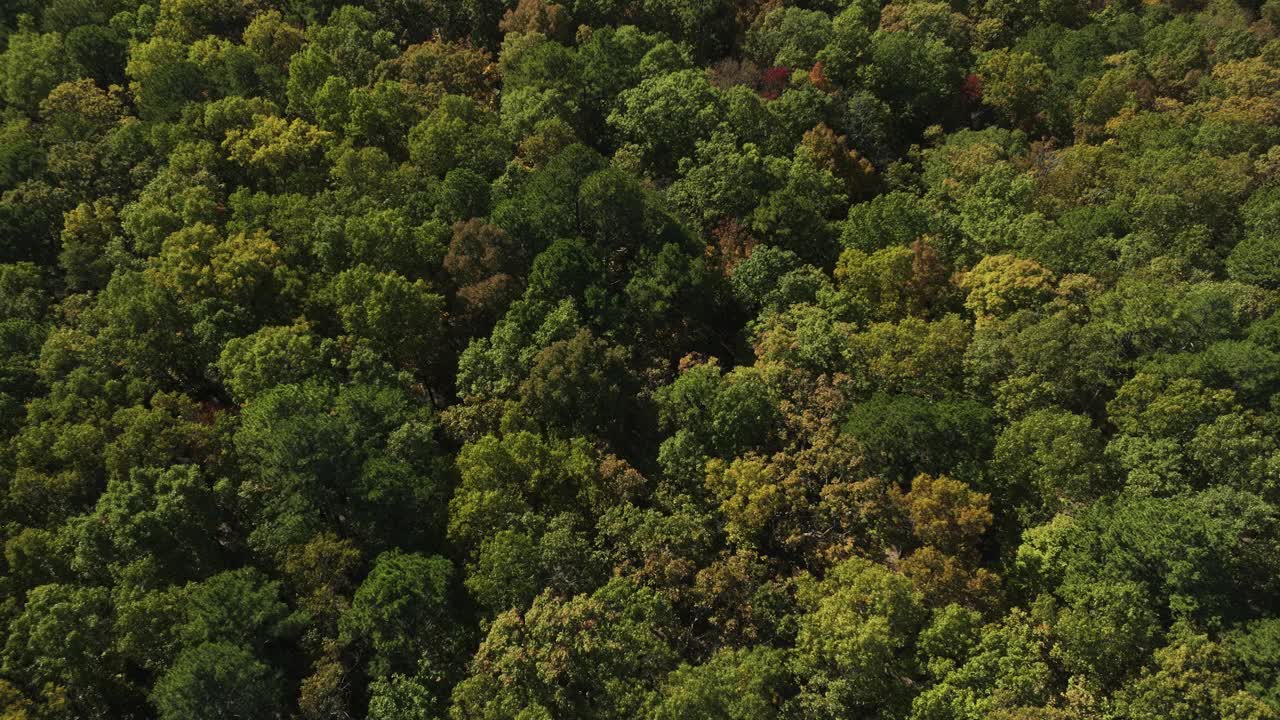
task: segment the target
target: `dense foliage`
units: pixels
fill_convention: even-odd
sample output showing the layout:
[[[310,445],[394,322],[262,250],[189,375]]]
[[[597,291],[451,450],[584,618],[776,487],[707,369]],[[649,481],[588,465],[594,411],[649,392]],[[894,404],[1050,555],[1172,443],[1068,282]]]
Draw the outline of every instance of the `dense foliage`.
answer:
[[[5,0],[0,6],[0,710],[6,720],[86,718],[369,718],[373,720],[821,720],[1277,720],[1280,706],[1280,0],[518,0]]]

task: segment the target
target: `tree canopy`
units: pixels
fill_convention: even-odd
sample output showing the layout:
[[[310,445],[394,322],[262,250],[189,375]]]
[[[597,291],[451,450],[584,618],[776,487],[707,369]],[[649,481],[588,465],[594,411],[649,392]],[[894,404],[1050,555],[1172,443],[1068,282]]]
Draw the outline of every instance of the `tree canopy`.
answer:
[[[0,719],[421,720],[1280,720],[1280,0],[633,0],[5,0],[0,17]]]

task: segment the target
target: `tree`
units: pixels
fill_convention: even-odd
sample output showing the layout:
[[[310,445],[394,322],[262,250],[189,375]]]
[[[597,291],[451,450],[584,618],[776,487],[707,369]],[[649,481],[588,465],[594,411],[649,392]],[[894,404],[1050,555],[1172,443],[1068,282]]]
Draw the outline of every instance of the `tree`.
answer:
[[[928,38],[913,32],[886,32],[882,30],[872,33],[868,63],[859,67],[856,73],[861,83],[909,121],[918,124],[943,114],[948,102],[959,87],[959,69],[954,51],[938,39]]]
[[[83,24],[72,28],[65,33],[63,40],[63,47],[72,60],[89,75],[103,85],[121,83],[124,79],[124,71],[127,48],[127,37],[113,27],[96,24]]]
[[[106,133],[124,117],[124,109],[118,97],[101,90],[90,80],[82,79],[76,81],[63,83],[52,89],[39,105],[39,112],[45,127],[45,138],[52,142],[90,141]]]
[[[223,572],[187,586],[184,595],[186,619],[175,628],[179,643],[186,648],[194,648],[206,643],[227,643],[261,652],[271,640],[290,636],[298,619],[280,599],[281,584],[268,579],[257,569],[246,568]]]
[[[902,481],[921,473],[964,473],[976,461],[986,456],[994,442],[991,411],[980,404],[967,400],[933,402],[906,395],[876,395],[866,402],[859,404],[850,415],[844,429],[866,447],[868,469]]]
[[[723,111],[719,98],[702,73],[694,70],[684,70],[645,79],[637,86],[619,95],[617,107],[608,117],[608,124],[647,164],[656,174],[669,176],[675,172],[678,159],[692,154],[698,140],[708,137]]]
[[[1036,114],[1044,104],[1044,95],[1050,83],[1050,71],[1048,66],[1037,57],[1028,52],[1011,52],[1005,48],[984,53],[979,60],[977,71],[982,81],[982,101],[998,111],[1010,123],[1026,127],[1034,122]]]
[[[570,715],[609,718],[633,717],[642,710],[648,692],[676,665],[676,656],[666,637],[674,628],[674,617],[668,604],[655,592],[618,577],[593,593],[563,600],[544,592],[526,612],[510,611],[497,617],[473,658],[471,675],[454,689],[451,718],[544,717]]]
[[[914,582],[930,607],[941,607],[958,603],[968,606],[984,606],[994,602],[1000,578],[982,565],[979,550],[983,544],[983,537],[992,524],[993,518],[988,495],[972,491],[965,483],[943,476],[918,475],[912,482],[911,489],[900,500],[917,542],[922,545],[899,563],[899,570]]]
[[[579,188],[586,177],[604,167],[606,162],[598,153],[581,144],[576,143],[566,147],[547,162],[546,166],[531,174],[522,182],[514,196],[504,202],[497,202],[492,213],[493,223],[524,242],[532,254],[547,248],[555,242],[572,236],[576,230],[576,202]]]
[[[1053,290],[1054,277],[1047,269],[1032,261],[1022,260],[1013,256],[997,255],[986,257],[964,276],[961,286],[969,291],[964,305],[979,318],[999,317],[1018,309],[1033,309],[1048,299]]]
[[[1159,621],[1147,591],[1137,582],[1099,583],[1092,587],[1081,589],[1069,606],[1060,612],[1053,627],[1060,640],[1052,653],[1071,671],[1088,677],[1103,687],[1115,687],[1140,664],[1145,661],[1153,643],[1160,635]]]
[[[65,273],[69,290],[97,290],[106,286],[113,268],[113,254],[120,252],[118,235],[120,230],[116,212],[108,202],[99,200],[92,204],[84,203],[65,214],[61,236],[62,248],[58,258],[60,266]]]
[[[1018,513],[1027,521],[1045,520],[1057,511],[1090,502],[1101,495],[1110,486],[1111,470],[1103,455],[1103,437],[1088,418],[1059,409],[1042,409],[1012,423],[997,437],[992,461],[993,473],[1000,485],[1000,495],[1007,505],[1018,508]]]
[[[525,273],[527,260],[522,246],[506,232],[477,218],[456,221],[453,227],[448,250],[443,258],[443,266],[456,289],[456,304],[463,318],[482,327],[490,327],[515,297],[519,289],[519,277]]]
[[[562,41],[567,40],[571,26],[568,12],[563,5],[536,0],[521,0],[516,7],[507,11],[497,27],[504,33],[526,33],[533,32],[540,33],[550,38]]]
[[[931,323],[909,317],[895,323],[872,323],[866,331],[849,336],[848,358],[851,367],[859,372],[858,387],[867,391],[892,392],[939,400],[960,396],[963,383],[963,357],[971,338],[971,330],[961,317],[950,315]]]
[[[1254,621],[1225,635],[1223,639],[1223,643],[1240,672],[1247,691],[1274,706],[1276,698],[1275,687],[1272,681],[1275,664],[1273,660],[1278,646],[1275,641],[1277,632],[1280,628],[1274,619],[1266,619]]]
[[[494,612],[527,607],[544,589],[567,596],[599,587],[607,576],[607,555],[594,547],[593,537],[582,518],[574,512],[562,512],[545,519],[528,514],[520,518],[519,529],[499,530],[481,544],[476,554],[475,563],[469,566],[465,584],[474,597],[485,607]]]
[[[28,26],[8,36],[7,48],[0,57],[0,97],[15,107],[31,111],[60,83],[74,78],[76,68],[63,49],[63,37],[58,33],[36,33]]]
[[[754,549],[767,541],[765,530],[778,526],[782,519],[800,500],[797,496],[801,489],[785,472],[784,468],[758,457],[747,456],[729,463],[713,460],[707,464],[706,484],[713,497],[720,501],[719,512],[725,519],[725,533],[728,540],[735,547]]]
[[[623,403],[629,381],[625,366],[626,357],[623,349],[593,337],[589,330],[582,329],[571,338],[550,344],[535,356],[528,376],[518,390],[523,409],[547,428],[569,436],[593,434],[609,437],[625,429],[627,413]]]
[[[157,34],[185,43],[190,43],[199,38],[209,35],[228,34],[239,26],[243,19],[243,8],[236,3],[229,0],[167,0],[161,4],[156,26]]]
[[[918,539],[925,544],[950,552],[965,552],[975,547],[980,537],[992,523],[992,516],[988,506],[989,496],[973,492],[964,483],[942,476],[919,475],[913,480],[910,492],[905,495],[906,510]]]
[[[855,149],[849,148],[847,136],[837,136],[835,132],[824,123],[819,123],[816,127],[804,134],[800,146],[818,167],[825,169],[844,184],[847,194],[852,197],[864,196],[873,192],[876,186],[875,167]]]
[[[439,266],[445,251],[447,228],[443,223],[432,221],[417,224],[401,209],[380,209],[348,216],[342,230],[342,237],[347,247],[348,255],[356,264],[365,263],[379,270],[395,272],[412,279],[430,277]],[[343,248],[339,245],[333,249],[339,252]]]
[[[412,402],[404,390],[384,385],[353,384],[338,390],[316,377],[297,385],[278,385],[252,399],[233,438],[239,456],[251,464],[247,481],[239,484],[238,493],[245,504],[240,510],[254,520],[249,542],[269,553],[280,553],[326,531],[350,532],[375,548],[395,537],[397,543],[411,544],[439,531],[443,467],[433,434],[436,428],[428,410]]]
[[[605,502],[604,488],[600,487],[597,466],[587,443],[581,440],[558,440],[543,438],[526,431],[499,438],[487,435],[465,446],[458,457],[459,486],[449,506],[449,536],[471,551],[478,549],[481,543],[507,528],[519,528],[529,513],[535,509],[547,516]]]
[[[163,120],[175,116],[183,105],[198,95],[207,83],[196,63],[188,60],[185,48],[180,42],[167,37],[155,37],[131,50],[125,72],[129,79],[129,88],[139,107],[139,113],[144,119]]]
[[[301,383],[311,378],[323,376],[326,370],[325,356],[330,350],[325,340],[317,337],[305,323],[297,323],[289,326],[266,326],[247,336],[232,339],[224,346],[217,363],[223,382],[234,399],[243,403],[278,385]]]
[[[745,218],[754,206],[757,196],[774,186],[775,180],[765,160],[762,149],[753,143],[744,143],[728,132],[716,131],[707,139],[697,142],[697,150],[693,158],[686,158],[680,165],[680,176],[667,191],[667,197],[674,207],[704,227],[708,227],[725,218]]]
[[[33,176],[43,164],[45,156],[44,151],[38,146],[38,138],[29,121],[15,120],[4,124],[2,131],[3,145],[0,149],[0,187],[8,189]]]
[[[869,252],[880,250],[884,247],[902,247],[929,234],[938,233],[938,218],[919,197],[903,192],[887,192],[868,201],[849,206],[849,217],[841,231],[840,242],[843,247]]]
[[[505,91],[500,99],[502,122],[509,135],[517,138],[526,136],[538,122],[553,119],[575,124],[581,90],[577,81],[579,69],[569,48],[553,41],[540,33],[507,34],[504,41],[499,66],[504,78]]]
[[[448,595],[453,571],[450,562],[442,557],[388,551],[377,558],[369,574],[356,590],[350,608],[339,620],[344,642],[366,645],[371,649],[370,674],[382,676],[415,668],[419,657],[426,652],[435,665],[448,658],[453,639],[446,621]]]
[[[507,145],[497,125],[497,118],[468,96],[446,95],[435,110],[424,120],[412,128],[408,138],[410,158],[432,176],[441,177],[454,168],[466,168],[485,178],[494,177],[500,171],[507,152]]]
[[[275,179],[290,176],[298,183],[310,183],[331,136],[325,131],[297,118],[290,120],[272,116],[256,116],[252,128],[243,130],[231,130],[221,145],[232,161],[263,178]]]
[[[108,571],[112,576],[147,585],[201,575],[217,566],[220,553],[215,538],[219,514],[206,480],[197,473],[195,467],[188,465],[162,470],[139,467],[132,470],[126,478],[112,479],[82,528],[74,563],[93,573]]]
[[[911,677],[917,672],[909,651],[926,619],[920,598],[907,579],[871,562],[852,558],[833,567],[825,579],[809,588],[801,598],[806,612],[798,620],[794,669],[803,682],[799,702],[812,714],[846,714],[864,712],[900,713],[910,700]]]
[[[345,5],[334,10],[322,24],[313,24],[308,30],[308,40],[327,55],[336,70],[357,86],[366,84],[379,63],[396,56],[395,33],[369,9],[357,6]]]
[[[928,316],[954,304],[954,290],[948,280],[947,272],[930,243],[918,240],[909,247],[893,246],[867,253],[854,247],[841,253],[833,274],[838,283],[839,294],[834,300],[850,315],[877,321],[896,321],[905,315]]]
[[[201,223],[180,230],[164,240],[159,255],[154,258],[146,272],[148,279],[183,301],[196,305],[206,300],[223,301],[252,312],[272,313],[273,309],[269,307],[268,296],[287,297],[294,282],[290,272],[283,262],[283,250],[262,230],[250,236],[240,234],[224,239],[215,227]]]
[[[1269,260],[1277,249],[1277,236],[1270,234],[1250,234],[1233,248],[1227,260],[1227,267],[1232,279],[1242,282],[1254,284],[1271,289],[1280,288],[1280,279]]]
[[[281,707],[279,683],[272,670],[244,648],[228,643],[204,643],[184,652],[157,682],[150,699],[163,719],[198,718],[213,720],[253,717],[272,717]]]
[[[486,180],[472,171],[464,168],[456,168],[447,173],[439,189],[439,199],[434,215],[442,222],[455,222],[487,215],[490,204],[490,189]]]
[[[165,238],[185,227],[202,223],[213,224],[218,218],[218,206],[226,200],[224,184],[203,165],[192,167],[174,162],[163,169],[142,189],[135,200],[123,206],[119,211],[121,225],[130,240],[129,249],[143,258],[158,254]],[[202,147],[190,149],[200,152],[208,149]]]
[[[1163,717],[1175,720],[1198,718],[1268,718],[1276,717],[1276,710],[1243,690],[1221,646],[1202,635],[1187,632],[1167,647],[1155,651],[1156,666],[1118,694],[1118,707],[1120,718],[1133,719]]]
[[[374,343],[376,347],[384,348],[391,360],[401,365],[426,370],[441,360],[437,352],[442,332],[441,314],[444,309],[444,299],[422,280],[411,281],[395,272],[378,272],[367,265],[361,264],[338,275],[331,285],[333,303],[345,330],[351,335]]]
[[[352,89],[348,97],[349,109],[344,130],[347,137],[367,145],[382,147],[399,156],[403,156],[405,144],[404,139],[421,114],[414,99],[399,82],[382,80],[369,87]]]
[[[786,170],[784,184],[777,190],[764,197],[751,215],[750,227],[760,238],[791,250],[804,260],[820,267],[829,266],[836,253],[834,221],[838,213],[843,212],[844,199],[841,184],[833,174],[814,157],[804,152],[799,152]]]
[[[2,666],[6,675],[22,679],[28,686],[56,688],[71,713],[88,715],[126,711],[137,704],[136,690],[118,674],[123,668],[120,656],[111,650],[112,603],[107,588],[51,584],[37,587],[26,593],[21,610],[9,623],[9,632],[3,652]]]
[[[669,431],[688,432],[707,453],[729,458],[739,451],[759,446],[767,446],[780,420],[776,391],[770,387],[764,374],[751,367],[740,367],[726,374],[716,362],[705,362],[686,368],[671,384],[659,389],[655,396],[660,424]]]
[[[936,667],[943,671],[937,682],[914,699],[909,717],[913,720],[930,720],[946,718],[976,719],[993,716],[995,711],[1024,707],[1044,707],[1054,695],[1056,679],[1048,657],[1049,638],[1025,610],[1015,609],[1002,620],[982,628],[976,644],[968,652],[961,654],[961,662],[945,662]]]
[[[825,13],[815,10],[807,10],[796,7],[784,8],[780,7],[757,17],[745,40],[745,48],[753,60],[765,67],[803,68],[812,65],[815,56],[831,39],[831,20]]]
[[[263,66],[260,72],[280,72],[288,67],[290,59],[305,43],[305,35],[301,29],[286,22],[279,10],[269,10],[254,15],[243,32],[243,43]]]
[[[1268,581],[1256,574],[1273,562],[1266,555],[1273,544],[1274,524],[1271,508],[1257,497],[1224,488],[1171,497],[1129,497],[1114,501],[1096,503],[1076,519],[1050,525],[1025,542],[1018,554],[1027,569],[1038,567],[1059,582],[1059,592],[1069,599],[1088,594],[1093,578],[1104,577],[1139,583],[1150,596],[1151,607],[1161,618],[1233,617],[1248,616],[1249,599],[1267,591]],[[1234,548],[1241,534],[1246,532],[1258,536],[1258,552],[1237,553]],[[1046,553],[1065,553],[1050,561]],[[1169,554],[1170,547],[1180,548],[1177,553]]]
[[[604,281],[604,269],[599,259],[583,240],[557,240],[536,256],[529,271],[526,297],[543,301],[555,301],[567,298],[586,298]]]
[[[605,119],[621,92],[636,85],[648,73],[641,73],[641,61],[662,39],[662,35],[645,32],[633,25],[624,25],[618,28],[596,25],[589,38],[577,48],[578,65],[583,89],[583,106],[585,127],[593,134],[604,131]],[[580,14],[586,7],[581,5],[577,9]],[[579,22],[592,22],[580,17]]]
[[[785,663],[785,651],[764,647],[743,650],[722,650],[701,666],[684,666],[672,672],[657,694],[656,705],[651,715],[657,720],[674,720],[693,716],[718,720],[766,720],[779,717],[781,700],[787,693],[791,679]]]
[[[646,239],[647,222],[644,192],[635,178],[614,169],[606,169],[584,178],[578,194],[578,210],[580,233],[594,241],[598,252],[607,258],[612,256],[633,254]]]
[[[452,42],[441,39],[434,39],[430,41],[406,47],[400,56],[390,62],[400,79],[422,87],[430,94],[450,94],[465,95],[482,102],[491,97],[496,80],[496,69],[487,50],[461,42]]]

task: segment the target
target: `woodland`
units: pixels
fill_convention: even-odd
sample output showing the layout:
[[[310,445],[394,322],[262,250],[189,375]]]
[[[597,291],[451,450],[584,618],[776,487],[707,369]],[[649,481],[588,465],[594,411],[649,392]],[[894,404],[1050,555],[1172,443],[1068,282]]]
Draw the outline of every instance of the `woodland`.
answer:
[[[1280,0],[325,0],[2,0],[0,25],[0,719],[24,720],[1280,720]]]

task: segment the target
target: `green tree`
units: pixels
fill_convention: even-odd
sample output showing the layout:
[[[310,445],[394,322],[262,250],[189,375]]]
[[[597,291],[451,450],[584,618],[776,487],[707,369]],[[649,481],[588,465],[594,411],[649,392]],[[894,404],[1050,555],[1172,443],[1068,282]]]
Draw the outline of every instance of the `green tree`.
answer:
[[[763,647],[742,650],[721,650],[703,665],[683,666],[670,674],[657,694],[656,705],[651,715],[656,720],[674,720],[693,716],[718,720],[769,720],[780,716],[782,700],[788,693],[791,682],[784,651]]]
[[[444,299],[423,280],[411,281],[395,272],[378,272],[364,263],[338,274],[331,286],[333,303],[344,328],[353,337],[369,341],[386,352],[389,358],[400,365],[428,371],[442,360],[438,352],[443,331],[441,314],[444,309]]]
[[[700,71],[686,70],[644,79],[638,86],[625,91],[619,96],[616,109],[608,116],[608,124],[648,165],[656,174],[670,176],[677,167],[679,159],[693,154],[697,141],[708,137],[723,112],[719,97]]]
[[[807,589],[802,601],[806,613],[799,618],[793,669],[803,683],[799,700],[809,713],[819,715],[867,712],[883,717],[897,716],[910,703],[912,679],[917,670],[909,652],[927,617],[919,596],[907,578],[866,560],[851,559],[834,566],[823,580]]]
[[[1272,289],[1280,287],[1280,279],[1269,259],[1273,257],[1278,245],[1277,235],[1257,233],[1248,235],[1233,248],[1227,260],[1227,267],[1232,279]]]
[[[936,684],[920,693],[911,703],[911,720],[929,720],[947,718],[962,718],[966,720],[991,717],[999,710],[1023,707],[1043,707],[1052,699],[1058,682],[1048,656],[1049,642],[1042,627],[1024,610],[1015,609],[1002,620],[982,628],[977,642],[958,664],[950,661],[937,664],[936,670],[942,670]]]
[[[270,717],[279,712],[281,692],[276,674],[246,649],[229,643],[204,643],[184,652],[157,682],[150,699],[163,719],[192,718],[219,720],[234,718]]]
[[[1002,503],[1015,508],[1024,521],[1044,521],[1058,511],[1089,503],[1104,493],[1112,484],[1112,470],[1103,456],[1103,437],[1088,418],[1059,409],[1042,409],[1012,423],[997,437],[992,460],[993,474],[999,484]]]
[[[595,434],[609,436],[625,427],[626,411],[623,403],[629,383],[625,364],[626,358],[624,349],[593,337],[589,331],[581,330],[571,338],[553,343],[535,355],[528,377],[518,390],[522,405],[530,416],[539,420],[547,427],[568,435]]]
[[[449,513],[449,535],[465,547],[474,551],[484,541],[505,528],[518,528],[526,515],[536,509],[542,514],[548,515],[605,502],[603,490],[598,484],[597,466],[587,443],[579,439],[571,441],[545,439],[532,433],[522,432],[500,438],[488,435],[466,445],[458,456],[459,486],[450,502]]]
[[[0,57],[0,94],[6,102],[14,107],[31,111],[60,83],[74,78],[77,69],[64,50],[63,37],[58,33],[37,33],[28,27],[8,35],[7,47]]]
[[[911,32],[887,32],[880,30],[871,35],[868,62],[857,69],[858,80],[911,123],[920,124],[944,114],[948,103],[958,88],[960,70],[954,51],[941,41]]]
[[[1051,81],[1050,69],[1042,60],[1027,52],[1011,52],[1005,48],[984,53],[979,59],[977,71],[982,81],[982,100],[1002,115],[1006,121],[1016,125],[1028,126],[1034,122],[1036,114],[1043,111],[1045,94]]]
[[[388,386],[353,384],[338,390],[314,377],[298,385],[278,385],[252,399],[234,436],[234,447],[249,464],[250,481],[239,484],[238,495],[245,503],[241,510],[253,520],[249,541],[266,552],[277,553],[326,531],[353,533],[376,548],[390,538],[406,544],[437,532],[444,472],[429,412],[411,401],[405,391]]]
[[[1133,719],[1162,717],[1174,720],[1197,718],[1271,718],[1276,716],[1277,710],[1242,689],[1235,671],[1222,647],[1205,636],[1188,632],[1166,647],[1156,651],[1154,667],[1118,694],[1117,704],[1120,718]]]
[[[894,396],[878,394],[855,408],[845,426],[845,430],[863,444],[867,452],[866,462],[870,470],[904,481],[922,472],[934,474],[949,472],[963,475],[974,470],[973,464],[985,458],[994,443],[991,410],[971,400],[933,402],[907,395]]]
[[[144,119],[163,120],[175,116],[184,104],[195,98],[205,87],[207,82],[197,65],[189,60],[184,44],[170,38],[156,37],[133,48],[130,52],[125,72],[129,80],[129,88],[139,108],[139,113]]]
[[[8,676],[18,678],[33,687],[57,688],[56,693],[65,697],[68,713],[85,715],[108,715],[137,705],[136,689],[123,678],[121,656],[111,649],[113,609],[108,588],[51,584],[37,587],[27,593],[20,611],[9,622],[1,667]]]
[[[369,664],[371,674],[381,677],[396,671],[412,670],[423,653],[427,653],[436,665],[447,659],[454,639],[446,619],[449,593],[453,570],[448,560],[440,557],[390,551],[378,556],[369,574],[356,590],[350,608],[341,618],[340,624],[343,641],[367,646],[372,652]]]
[[[220,553],[215,538],[219,515],[207,481],[198,474],[194,466],[176,466],[164,471],[134,467],[127,478],[113,479],[82,526],[82,534],[73,563],[93,575],[108,569],[115,577],[146,585],[200,575],[217,567]]]
[[[99,200],[92,204],[83,203],[65,215],[61,237],[62,249],[58,258],[60,267],[64,271],[69,289],[78,290],[93,290],[105,287],[113,269],[113,254],[119,253],[119,224],[115,210],[109,203]]]
[[[300,383],[314,377],[323,376],[326,371],[325,356],[329,349],[325,341],[317,337],[304,322],[286,326],[266,326],[247,336],[232,339],[224,346],[217,364],[224,385],[237,401],[245,402],[277,385]]]
[[[497,617],[472,662],[472,674],[454,689],[451,718],[550,717],[567,714],[603,718],[634,717],[641,712],[647,695],[676,664],[677,657],[668,639],[676,621],[669,604],[654,592],[618,577],[592,594],[563,599],[543,593],[526,612],[510,611]]]
[[[440,178],[453,168],[466,168],[485,178],[494,177],[500,171],[508,150],[494,115],[484,110],[475,100],[463,96],[447,95],[427,118],[412,128],[408,140],[410,157],[429,174]]]
[[[779,7],[758,17],[745,39],[745,48],[753,60],[764,66],[780,66],[786,68],[805,68],[812,65],[815,56],[831,40],[831,20],[824,12],[795,7]]]

